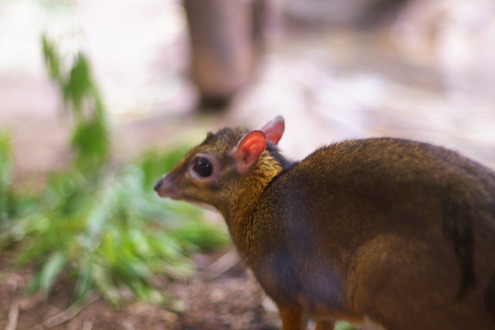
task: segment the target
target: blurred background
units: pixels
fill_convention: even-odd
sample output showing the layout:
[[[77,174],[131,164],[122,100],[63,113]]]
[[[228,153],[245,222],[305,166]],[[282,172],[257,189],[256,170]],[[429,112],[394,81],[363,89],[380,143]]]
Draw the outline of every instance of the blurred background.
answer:
[[[104,111],[112,167],[124,166],[151,149],[164,151],[201,142],[207,131],[230,125],[258,128],[280,113],[286,119],[286,132],[279,145],[286,155],[295,159],[302,158],[319,146],[344,139],[377,136],[395,136],[421,140],[452,148],[495,168],[495,2],[491,0],[262,0],[85,0],[0,0],[0,130],[9,132],[13,168],[11,180],[15,189],[39,190],[44,188],[50,173],[66,170],[74,159],[67,142],[73,134],[72,118],[65,110],[68,101],[60,82],[51,80],[41,41],[44,34],[60,55],[59,67],[68,72],[75,57],[82,52],[85,56]],[[157,309],[151,305],[133,305],[112,313],[101,301],[91,302],[94,311],[62,322],[61,329],[71,323],[75,328],[104,326],[106,322],[117,322],[122,329],[140,329],[143,322],[156,322],[143,328],[186,329],[267,329],[278,326],[272,310],[228,247],[222,245],[212,253],[196,252],[188,255],[199,271],[181,276],[183,282],[164,281],[173,286],[164,289],[175,297],[173,308]],[[23,276],[4,262],[1,294],[9,301],[5,308],[5,327],[15,325],[21,330],[41,324],[48,318],[41,315],[60,315],[71,300],[28,303],[19,297],[36,265]],[[214,280],[205,281],[201,269],[217,261]],[[221,221],[210,213],[197,216],[222,226]],[[26,310],[40,318],[25,319]],[[149,314],[160,315],[149,321]],[[157,198],[152,203],[164,206]]]

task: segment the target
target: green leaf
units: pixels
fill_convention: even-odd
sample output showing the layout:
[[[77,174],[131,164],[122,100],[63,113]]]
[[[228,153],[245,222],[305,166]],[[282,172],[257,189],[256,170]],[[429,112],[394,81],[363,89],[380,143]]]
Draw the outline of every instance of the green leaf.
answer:
[[[107,158],[109,141],[108,140],[108,133],[105,120],[102,114],[98,111],[93,114],[91,118],[85,121],[79,121],[77,124],[70,143],[76,152],[76,160],[78,165],[81,170],[85,171],[100,167]]]
[[[78,277],[76,285],[76,299],[79,300],[85,297],[91,290],[93,286],[93,282],[91,274],[92,270],[92,262],[89,260],[83,260],[80,265],[81,268]]]
[[[148,257],[153,255],[153,252],[150,245],[150,237],[143,232],[143,231],[136,228],[137,229],[131,229],[129,232],[129,238],[131,245],[132,243],[133,249],[137,254],[144,257]]]
[[[158,305],[164,305],[167,301],[161,292],[155,289],[151,288],[146,288],[145,297],[146,300],[153,304]]]
[[[117,306],[120,299],[120,295],[118,287],[115,284],[108,269],[100,265],[95,263],[92,268],[92,277],[97,287],[102,294],[110,303]]]
[[[355,330],[355,327],[348,323],[343,321],[340,321],[335,324],[335,330]]]
[[[66,101],[70,101],[73,107],[74,112],[76,116],[82,116],[82,102],[84,98],[90,96],[92,92],[93,85],[88,62],[84,54],[78,53],[76,56],[75,61],[69,74],[69,78],[64,85],[62,90]]]
[[[12,169],[11,156],[11,147],[10,134],[4,131],[0,131],[0,184],[5,185],[10,184],[11,173]]]
[[[215,227],[209,226],[203,223],[190,223],[179,227],[173,231],[173,235],[179,240],[188,243],[194,249],[213,249],[216,247],[222,246],[226,244],[228,240],[226,234],[219,231],[219,229]]]
[[[47,297],[55,281],[63,269],[67,262],[67,256],[60,251],[56,251],[46,261],[43,266],[40,272],[39,285],[40,291]]]
[[[51,78],[56,81],[60,83],[62,79],[60,71],[60,56],[51,42],[50,42],[47,37],[45,33],[42,37],[42,48],[45,62],[48,67],[48,71]]]
[[[40,272],[38,271],[39,272],[35,272],[28,285],[27,286],[26,291],[28,295],[32,295],[38,291],[39,291],[40,285]]]
[[[117,255],[118,251],[115,245],[116,244],[118,244],[118,237],[119,233],[117,232],[112,231],[105,234],[101,242],[100,250],[107,263],[112,266],[116,264],[117,262]]]
[[[10,211],[13,205],[10,203],[13,203],[13,191],[11,190],[11,186],[12,164],[11,160],[10,137],[6,132],[0,132],[0,220],[9,218]]]

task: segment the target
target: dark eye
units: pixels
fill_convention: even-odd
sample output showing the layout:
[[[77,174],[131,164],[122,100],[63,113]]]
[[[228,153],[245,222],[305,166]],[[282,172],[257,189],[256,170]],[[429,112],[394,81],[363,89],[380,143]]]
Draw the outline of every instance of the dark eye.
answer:
[[[193,169],[199,176],[204,177],[209,177],[213,172],[213,167],[211,163],[207,158],[202,157],[195,159],[195,165],[194,163]]]

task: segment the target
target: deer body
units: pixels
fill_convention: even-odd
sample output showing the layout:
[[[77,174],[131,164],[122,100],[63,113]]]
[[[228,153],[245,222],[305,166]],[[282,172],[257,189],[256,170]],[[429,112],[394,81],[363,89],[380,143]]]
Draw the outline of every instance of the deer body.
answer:
[[[161,179],[155,188],[162,196],[210,203],[224,215],[234,244],[264,290],[278,306],[284,329],[304,329],[309,319],[317,320],[317,329],[332,329],[334,320],[346,320],[364,329],[495,329],[495,172],[452,151],[423,143],[391,138],[353,140],[334,144],[318,150],[300,162],[292,164],[279,154],[276,145],[283,131],[283,119],[277,118],[261,131],[224,130],[207,138],[203,144],[192,150],[170,174]],[[208,159],[215,170],[204,172],[198,165],[198,157]]]

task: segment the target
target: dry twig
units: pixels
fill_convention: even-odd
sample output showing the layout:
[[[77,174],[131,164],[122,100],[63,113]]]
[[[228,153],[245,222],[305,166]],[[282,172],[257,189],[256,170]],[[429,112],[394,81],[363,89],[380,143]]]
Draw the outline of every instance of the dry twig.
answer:
[[[220,276],[232,268],[240,262],[237,252],[233,249],[231,249],[215,261],[203,269],[203,272],[207,274],[205,277],[206,280],[212,280]]]
[[[19,312],[19,302],[17,299],[11,306],[9,310],[8,317],[7,326],[6,324],[5,330],[14,330],[17,328],[17,324]]]
[[[91,292],[82,302],[71,305],[68,309],[63,312],[51,317],[34,327],[33,330],[38,330],[49,329],[66,322],[70,320],[76,316],[80,312],[87,307],[99,299],[99,296],[95,293]]]

